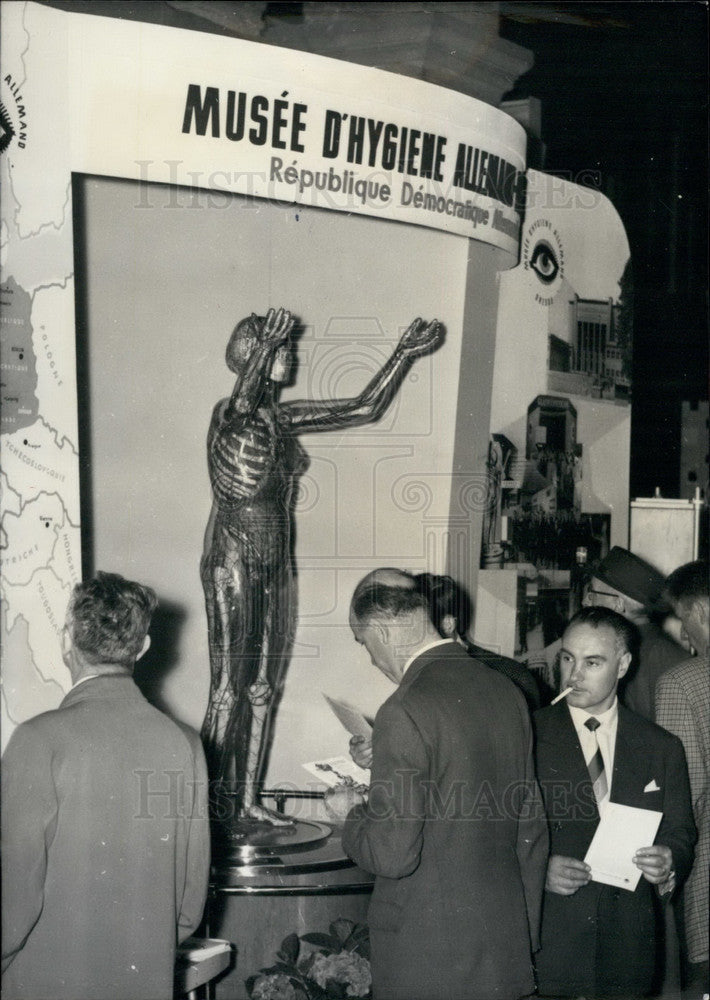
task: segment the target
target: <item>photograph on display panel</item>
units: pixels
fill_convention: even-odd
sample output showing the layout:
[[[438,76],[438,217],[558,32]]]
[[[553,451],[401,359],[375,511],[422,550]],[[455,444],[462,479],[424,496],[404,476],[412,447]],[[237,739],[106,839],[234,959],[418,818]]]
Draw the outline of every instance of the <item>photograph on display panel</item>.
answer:
[[[585,578],[613,545],[626,545],[628,527],[630,436],[631,421],[630,388],[633,293],[628,239],[622,222],[612,203],[599,192],[530,169],[519,265],[502,275],[493,379],[491,430],[487,459],[489,500],[484,520],[477,604],[487,612],[476,621],[476,639],[486,646],[498,642],[507,654],[522,659],[547,689],[556,689],[556,654],[564,624],[580,606]]]

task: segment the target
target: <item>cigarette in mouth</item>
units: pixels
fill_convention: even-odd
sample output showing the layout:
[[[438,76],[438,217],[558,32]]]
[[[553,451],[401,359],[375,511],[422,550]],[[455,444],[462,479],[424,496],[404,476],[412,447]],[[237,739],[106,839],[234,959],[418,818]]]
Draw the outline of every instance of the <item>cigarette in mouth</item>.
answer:
[[[563,690],[552,700],[551,705],[554,705],[560,701],[575,689],[571,686],[568,686]]]

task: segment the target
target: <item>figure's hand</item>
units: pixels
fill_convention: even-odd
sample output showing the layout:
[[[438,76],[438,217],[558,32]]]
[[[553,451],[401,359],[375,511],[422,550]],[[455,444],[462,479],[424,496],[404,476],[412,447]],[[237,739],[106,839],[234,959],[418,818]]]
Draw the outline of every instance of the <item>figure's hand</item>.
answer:
[[[398,345],[398,351],[410,357],[418,357],[427,352],[439,344],[443,336],[443,331],[437,319],[427,324],[423,319],[417,318],[410,325],[402,336]]]
[[[364,795],[353,787],[345,785],[338,785],[327,790],[324,797],[325,809],[330,818],[340,823],[344,821],[352,808],[364,802]]]
[[[673,865],[671,848],[663,845],[655,845],[639,849],[632,859],[634,863],[641,871],[645,879],[653,884],[660,885],[668,880],[672,873]]]
[[[270,308],[263,322],[260,333],[260,341],[265,344],[277,346],[287,340],[295,323],[295,319],[290,312],[282,308],[277,311],[272,308]]]
[[[350,738],[349,745],[350,755],[355,763],[360,767],[364,769],[371,768],[373,758],[372,743],[372,739],[361,735],[355,735]]]
[[[588,883],[591,877],[591,870],[589,865],[577,859],[558,855],[552,855],[549,860],[545,887],[548,891],[563,895],[572,895],[580,888]]]

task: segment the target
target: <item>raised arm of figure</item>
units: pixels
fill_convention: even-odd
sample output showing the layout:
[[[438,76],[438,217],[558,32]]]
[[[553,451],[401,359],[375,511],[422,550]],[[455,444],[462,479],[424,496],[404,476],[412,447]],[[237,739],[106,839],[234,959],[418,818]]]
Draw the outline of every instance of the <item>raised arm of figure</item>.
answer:
[[[437,319],[429,323],[417,317],[410,325],[402,336],[392,355],[359,395],[351,398],[324,400],[295,400],[282,405],[280,409],[294,431],[317,431],[359,426],[376,421],[388,407],[414,360],[436,348],[443,338],[443,331]]]

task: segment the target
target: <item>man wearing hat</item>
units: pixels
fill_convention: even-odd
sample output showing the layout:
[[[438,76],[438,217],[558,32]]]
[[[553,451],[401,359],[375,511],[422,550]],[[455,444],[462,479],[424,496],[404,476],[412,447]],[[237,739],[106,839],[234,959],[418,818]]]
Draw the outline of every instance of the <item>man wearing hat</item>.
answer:
[[[640,643],[624,685],[620,690],[621,699],[629,708],[650,721],[655,717],[654,702],[656,683],[665,671],[688,657],[687,651],[671,639],[655,621],[651,620],[650,615],[660,600],[665,584],[664,577],[645,561],[622,547],[615,546],[594,570],[585,592],[583,603],[587,606],[600,606],[609,608],[622,615],[637,627],[640,635]]]

